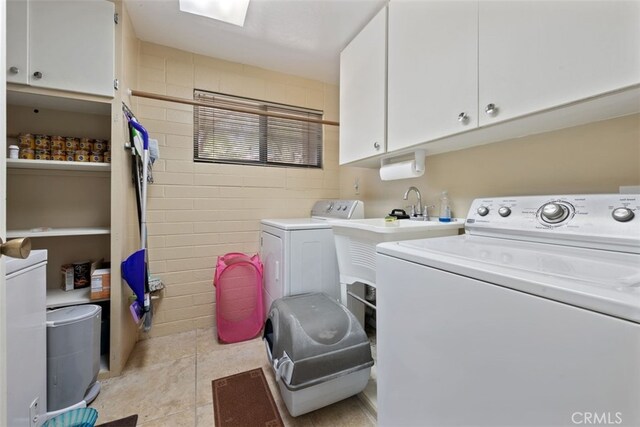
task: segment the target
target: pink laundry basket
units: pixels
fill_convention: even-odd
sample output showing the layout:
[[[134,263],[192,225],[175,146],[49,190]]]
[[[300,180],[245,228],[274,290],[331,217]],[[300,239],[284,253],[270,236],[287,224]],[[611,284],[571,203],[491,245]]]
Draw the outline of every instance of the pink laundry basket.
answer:
[[[230,343],[247,340],[256,337],[261,330],[264,322],[264,313],[262,291],[263,265],[257,254],[251,257],[242,253],[229,253],[218,257],[214,281],[216,289],[216,317],[218,337],[221,342]]]

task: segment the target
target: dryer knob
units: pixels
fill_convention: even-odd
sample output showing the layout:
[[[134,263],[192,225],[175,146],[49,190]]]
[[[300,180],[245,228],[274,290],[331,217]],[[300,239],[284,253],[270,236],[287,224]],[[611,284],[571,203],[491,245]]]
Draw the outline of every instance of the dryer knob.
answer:
[[[628,208],[621,207],[614,209],[612,212],[612,216],[616,221],[621,222],[625,222],[629,221],[634,218],[634,212],[630,209]]]
[[[485,206],[481,206],[477,209],[477,213],[481,216],[485,216],[489,213],[489,209]]]

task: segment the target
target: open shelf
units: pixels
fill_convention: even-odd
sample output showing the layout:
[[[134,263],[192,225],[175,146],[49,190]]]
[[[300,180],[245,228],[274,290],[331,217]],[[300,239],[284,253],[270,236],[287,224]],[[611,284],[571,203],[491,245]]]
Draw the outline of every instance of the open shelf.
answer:
[[[56,170],[78,171],[101,172],[111,170],[111,163],[72,162],[49,160],[38,160],[16,159],[7,159],[7,168],[20,169]]]
[[[47,237],[70,236],[99,235],[110,234],[110,228],[106,227],[92,227],[70,228],[54,228],[42,227],[40,228],[29,229],[9,230],[7,232],[7,238],[36,237]]]
[[[47,308],[54,308],[81,304],[85,304],[103,301],[109,301],[109,298],[95,299],[90,299],[90,287],[81,289],[77,289],[69,291],[65,291],[61,289],[47,289],[46,302]]]

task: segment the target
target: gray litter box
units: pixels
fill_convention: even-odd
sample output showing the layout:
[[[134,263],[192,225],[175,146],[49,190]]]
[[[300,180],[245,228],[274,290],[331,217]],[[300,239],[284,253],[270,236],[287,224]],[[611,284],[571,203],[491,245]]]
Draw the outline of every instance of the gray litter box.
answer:
[[[373,362],[369,341],[363,329],[353,314],[340,304],[321,293],[314,293],[281,298],[273,302],[266,323],[263,337],[268,357],[274,371],[280,392],[291,415],[296,416],[309,412],[349,397],[362,391],[367,384]]]

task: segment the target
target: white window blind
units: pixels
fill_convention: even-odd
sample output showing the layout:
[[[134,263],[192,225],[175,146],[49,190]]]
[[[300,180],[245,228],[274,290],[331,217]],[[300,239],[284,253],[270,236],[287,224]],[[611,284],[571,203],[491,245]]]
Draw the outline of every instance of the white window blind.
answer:
[[[194,159],[198,161],[228,163],[322,168],[322,152],[323,130],[321,124],[307,122],[286,118],[264,116],[257,114],[194,106]],[[196,89],[194,93],[194,100],[199,102],[239,108],[248,108],[306,118],[322,120],[323,112],[244,98],[230,96]]]

